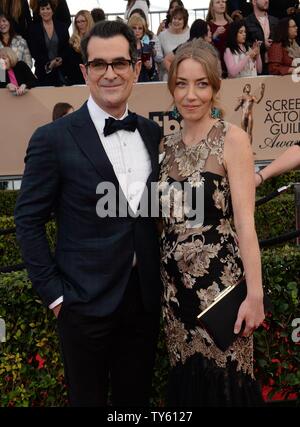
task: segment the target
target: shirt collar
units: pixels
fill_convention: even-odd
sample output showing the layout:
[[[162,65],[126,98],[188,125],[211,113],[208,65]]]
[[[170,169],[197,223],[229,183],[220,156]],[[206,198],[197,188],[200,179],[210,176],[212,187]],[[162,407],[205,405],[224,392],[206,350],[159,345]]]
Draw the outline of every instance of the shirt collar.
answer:
[[[87,104],[87,107],[93,122],[96,126],[98,130],[102,133],[105,125],[105,119],[112,117],[117,120],[121,120],[128,116],[128,105],[126,105],[126,108],[124,113],[122,117],[118,118],[115,117],[108,113],[100,107],[99,106],[94,100],[90,94]]]
[[[266,11],[263,16],[257,16],[256,14],[256,18],[260,21],[261,20],[266,20],[264,19],[268,18],[268,14]]]

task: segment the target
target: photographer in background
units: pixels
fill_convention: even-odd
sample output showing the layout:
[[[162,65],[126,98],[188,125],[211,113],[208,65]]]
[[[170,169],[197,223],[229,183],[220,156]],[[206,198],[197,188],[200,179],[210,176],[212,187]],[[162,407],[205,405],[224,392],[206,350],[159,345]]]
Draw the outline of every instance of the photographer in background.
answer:
[[[149,43],[146,43],[143,39],[146,32],[146,23],[144,19],[138,15],[134,14],[131,17],[128,22],[128,26],[132,29],[135,35],[137,44],[138,56],[142,63],[141,72],[140,71],[138,82],[143,82],[158,81],[158,73],[156,67],[154,59],[155,54],[154,49],[155,42],[149,40]]]

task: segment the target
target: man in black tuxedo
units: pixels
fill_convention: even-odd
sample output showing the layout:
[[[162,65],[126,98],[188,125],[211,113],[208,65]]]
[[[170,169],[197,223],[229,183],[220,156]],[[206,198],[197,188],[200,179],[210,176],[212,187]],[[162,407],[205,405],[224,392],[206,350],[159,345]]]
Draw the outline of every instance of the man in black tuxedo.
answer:
[[[159,270],[159,248],[155,220],[149,216],[136,216],[140,201],[152,183],[158,180],[158,148],[161,130],[155,123],[133,113],[128,113],[127,102],[134,83],[138,78],[141,65],[137,60],[135,36],[125,23],[115,21],[104,21],[95,25],[82,44],[83,61],[82,72],[90,91],[90,98],[79,110],[59,120],[38,129],[31,138],[26,155],[26,165],[15,213],[17,235],[32,283],[45,304],[53,311],[57,319],[70,402],[72,406],[106,406],[110,379],[113,406],[148,406],[159,323],[161,288]],[[45,233],[45,225],[54,210],[57,223],[57,242],[55,256],[51,257]],[[128,214],[111,211],[106,217],[101,196],[112,206],[122,199]],[[109,185],[115,188],[108,194],[101,191]]]

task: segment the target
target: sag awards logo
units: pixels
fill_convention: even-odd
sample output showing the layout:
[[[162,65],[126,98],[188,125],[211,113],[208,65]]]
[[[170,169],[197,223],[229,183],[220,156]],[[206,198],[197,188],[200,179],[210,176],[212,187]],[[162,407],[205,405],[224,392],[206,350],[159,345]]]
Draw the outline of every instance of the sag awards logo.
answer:
[[[283,98],[273,98],[265,99],[265,114],[263,121],[268,130],[269,136],[265,138],[259,146],[260,149],[277,148],[287,148],[299,142],[300,126],[300,95],[299,97]],[[300,58],[298,58],[299,63],[295,63],[295,69],[291,77],[294,83],[300,83]]]
[[[149,119],[154,121],[162,128],[163,134],[164,135],[169,135],[175,133],[180,130],[180,121],[181,121],[178,114],[174,111],[164,112],[161,111],[157,112],[150,112],[149,115]]]
[[[293,73],[292,74],[292,81],[295,83],[299,83],[300,81],[300,58],[294,58],[293,62],[292,63],[292,67],[294,67]]]

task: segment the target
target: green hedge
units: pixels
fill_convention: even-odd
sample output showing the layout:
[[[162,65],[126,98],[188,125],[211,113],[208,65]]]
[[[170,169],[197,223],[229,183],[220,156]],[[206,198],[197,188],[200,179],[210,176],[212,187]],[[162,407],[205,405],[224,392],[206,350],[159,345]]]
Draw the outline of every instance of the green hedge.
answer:
[[[293,330],[292,321],[300,317],[300,247],[285,245],[284,247],[267,249],[262,252],[263,280],[264,284],[266,290],[271,291],[270,295],[273,303],[273,311],[271,316],[266,318],[264,324],[264,328],[260,328],[255,334],[255,353],[257,369],[257,375],[263,384],[268,384],[272,386],[274,392],[281,391],[283,396],[287,397],[291,394],[297,393],[300,399],[300,358],[299,347],[300,343],[293,342],[292,337]]]
[[[260,240],[271,238],[286,233],[290,231],[294,231],[296,227],[295,222],[295,198],[292,190],[289,190],[288,192],[256,208],[255,218],[257,233]]]
[[[16,240],[16,236],[14,232],[10,234],[2,235],[0,233],[0,267],[9,266],[21,263],[22,261],[18,244]],[[4,217],[0,217],[0,230],[6,230],[10,229],[15,228],[14,221],[12,217],[8,217],[2,216]]]
[[[290,183],[296,182],[300,182],[300,170],[296,170],[291,172],[283,174],[277,177],[274,177],[268,180],[262,185],[258,187],[257,192],[257,196],[260,197],[270,193],[275,190],[281,187]]]
[[[64,406],[66,402],[66,391],[63,380],[63,373],[56,330],[56,322],[51,312],[43,307],[32,288],[25,271],[0,275],[0,315],[7,323],[7,342],[1,345],[0,366],[0,406]],[[293,393],[300,393],[300,364],[299,345],[292,341],[292,320],[300,317],[299,299],[300,279],[300,249],[290,246],[280,248],[264,250],[262,254],[264,279],[265,286],[271,293],[274,309],[272,316],[265,321],[265,326],[260,328],[255,334],[256,349],[255,354],[257,379],[263,384],[271,384],[274,391],[283,391],[286,396]],[[153,405],[162,406],[164,402],[165,386],[169,367],[163,334],[161,332],[154,375]]]
[[[293,171],[274,178],[270,179],[257,189],[257,196],[258,198],[271,192],[278,188],[291,182],[300,182],[300,171]],[[13,213],[16,199],[18,194],[18,190],[0,190],[0,216],[13,216]]]
[[[5,318],[7,332],[6,343],[1,343],[0,368],[0,387],[1,393],[0,406],[64,406],[66,402],[66,393],[64,383],[63,370],[60,356],[55,322],[53,318],[53,314],[42,306],[35,293],[25,271],[0,275],[0,317]]]
[[[13,216],[13,213],[18,193],[18,191],[16,190],[0,190],[0,217],[3,216]]]
[[[281,195],[279,198],[274,199],[263,205],[257,208],[255,216],[257,232],[260,239],[268,239],[295,229],[295,205],[293,192],[291,190],[288,194]],[[17,264],[21,262],[19,250],[16,240],[15,234],[3,235],[0,234],[0,267]],[[14,227],[13,217],[0,217],[0,230]],[[55,233],[54,221],[47,226],[48,232],[48,236],[51,242],[54,247]]]
[[[23,262],[20,253],[19,245],[18,245],[15,232],[8,234],[0,235],[0,267],[12,266]],[[55,221],[50,221],[46,227],[48,240],[52,249],[54,248],[55,244],[56,233],[55,228]],[[14,220],[13,217],[0,217],[0,230],[6,230],[15,228]]]

